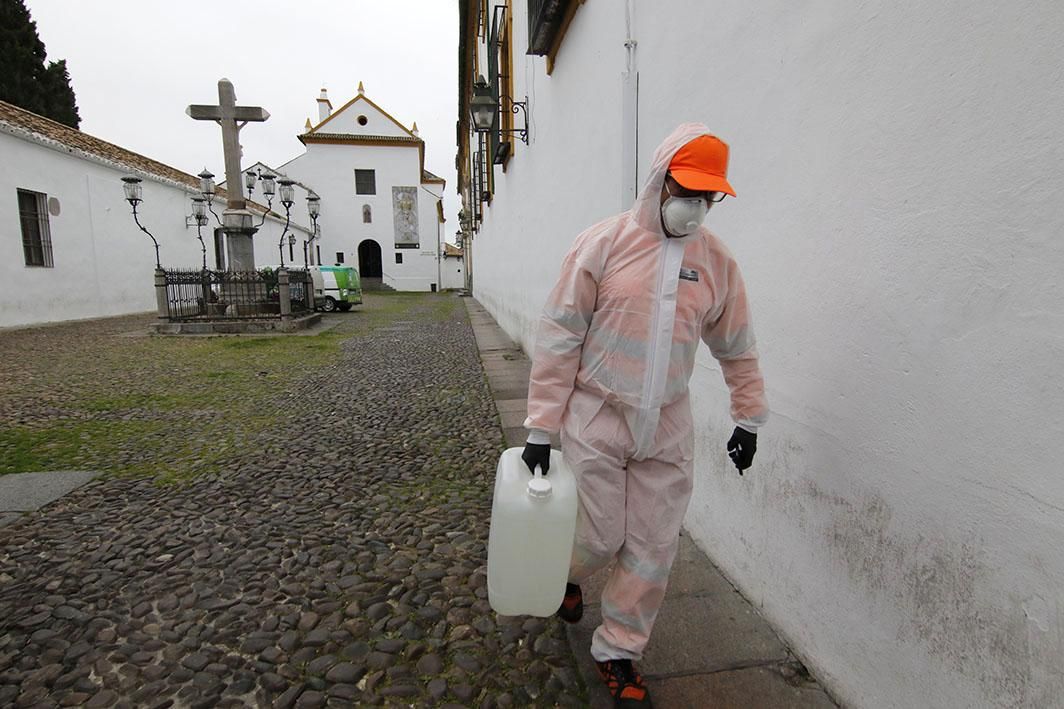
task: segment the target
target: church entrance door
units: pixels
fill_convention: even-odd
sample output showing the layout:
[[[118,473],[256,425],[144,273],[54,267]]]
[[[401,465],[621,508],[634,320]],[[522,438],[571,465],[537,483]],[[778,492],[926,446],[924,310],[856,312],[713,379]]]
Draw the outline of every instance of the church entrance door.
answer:
[[[358,247],[359,273],[362,279],[369,278],[382,278],[382,254],[380,245],[375,241],[367,239],[361,242]]]

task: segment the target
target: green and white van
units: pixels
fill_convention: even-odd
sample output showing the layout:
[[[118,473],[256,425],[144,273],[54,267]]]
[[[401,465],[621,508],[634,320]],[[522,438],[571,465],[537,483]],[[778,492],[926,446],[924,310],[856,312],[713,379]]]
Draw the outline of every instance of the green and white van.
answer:
[[[359,275],[356,269],[350,266],[327,266],[323,265],[310,267],[311,276],[314,284],[315,296],[315,306],[326,312],[333,312],[338,309],[347,312],[354,305],[363,303],[362,292]]]

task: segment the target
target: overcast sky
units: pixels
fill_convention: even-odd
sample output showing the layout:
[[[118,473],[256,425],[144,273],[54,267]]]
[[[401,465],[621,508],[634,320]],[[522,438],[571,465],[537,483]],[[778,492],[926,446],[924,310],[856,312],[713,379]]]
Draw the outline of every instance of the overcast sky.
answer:
[[[297,2],[229,0],[225,2],[202,0],[25,0],[50,60],[66,59],[77,101],[83,131],[196,175],[205,166],[224,179],[220,129],[214,122],[194,121],[184,113],[188,104],[217,104],[217,81],[224,76],[233,82],[239,104],[261,106],[271,114],[267,123],[248,124],[241,132],[245,166],[257,160],[276,167],[305,151],[297,138],[307,118],[317,123],[317,95],[324,85],[335,109],[357,95],[358,82],[363,81],[367,96],[409,128],[415,120],[426,146],[426,168],[447,180],[445,196],[446,238],[451,242],[457,227],[456,173],[454,167],[457,102],[457,0],[304,0]]]

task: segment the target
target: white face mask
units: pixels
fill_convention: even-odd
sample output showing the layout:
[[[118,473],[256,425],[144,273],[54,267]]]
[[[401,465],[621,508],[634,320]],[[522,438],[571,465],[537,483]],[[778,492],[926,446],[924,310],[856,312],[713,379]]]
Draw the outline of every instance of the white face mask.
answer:
[[[709,209],[709,205],[704,197],[683,198],[670,195],[663,204],[661,210],[664,225],[669,234],[676,236],[684,236],[695,232],[705,219]]]

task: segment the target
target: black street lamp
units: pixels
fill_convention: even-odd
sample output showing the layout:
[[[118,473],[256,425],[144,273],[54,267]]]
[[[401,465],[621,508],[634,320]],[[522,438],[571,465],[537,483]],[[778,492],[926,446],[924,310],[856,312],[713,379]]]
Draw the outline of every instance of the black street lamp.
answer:
[[[272,201],[276,193],[276,176],[268,171],[262,170],[250,170],[244,174],[245,183],[248,193],[248,200],[251,200],[255,186],[258,182],[262,182],[262,192],[267,197],[266,212],[263,214],[262,219],[256,228],[260,228],[264,223],[272,207]]]
[[[206,248],[202,233],[202,229],[208,222],[208,218],[206,215],[206,200],[202,197],[192,197],[192,213],[196,221],[197,227],[197,237],[201,244],[202,258],[202,265],[203,271],[207,271]]]
[[[294,202],[294,181],[286,177],[279,180],[280,186],[280,200],[285,209],[285,225],[278,243],[280,255],[280,262],[282,269],[284,266],[284,257],[283,246],[290,222],[290,210]],[[292,234],[289,243],[294,246],[296,236]]]
[[[214,174],[205,168],[199,175],[199,189],[205,201],[206,207],[215,218],[219,225],[223,225],[222,218],[213,210],[213,201],[216,191],[216,186],[214,180]]]
[[[305,268],[309,269],[308,252],[312,243],[317,236],[318,232],[317,220],[320,214],[320,198],[313,191],[309,191],[307,198],[308,213],[312,222],[312,229],[308,239],[304,240],[303,245]]]
[[[133,176],[123,177],[125,198],[130,204],[132,208],[132,215],[137,226],[150,237],[154,245],[156,258],[156,264],[157,270],[161,270],[161,266],[159,252],[159,245],[152,233],[140,223],[137,212],[137,205],[143,201],[141,179]]]

